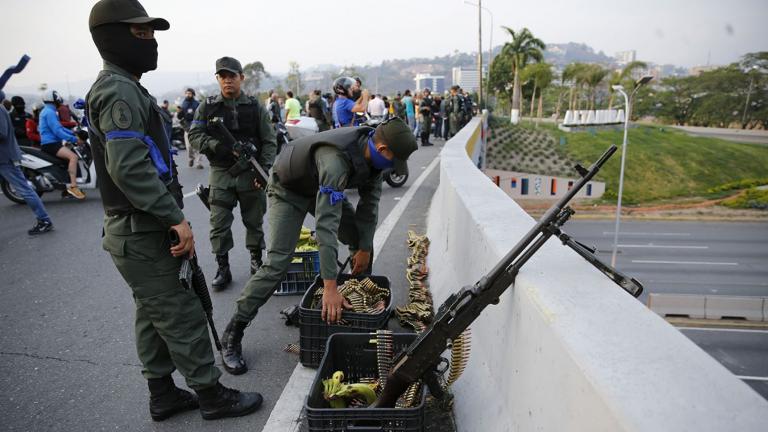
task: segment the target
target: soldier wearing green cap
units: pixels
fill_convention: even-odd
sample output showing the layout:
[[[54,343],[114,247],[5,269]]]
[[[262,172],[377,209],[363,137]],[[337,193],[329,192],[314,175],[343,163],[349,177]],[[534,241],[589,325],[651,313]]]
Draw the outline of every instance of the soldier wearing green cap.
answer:
[[[208,123],[218,118],[237,140],[254,144],[258,151],[257,161],[266,171],[273,165],[277,148],[276,140],[269,113],[256,98],[246,95],[240,90],[244,77],[241,62],[231,57],[222,57],[216,61],[216,77],[220,87],[220,94],[208,97],[197,109],[189,135],[190,142],[209,159],[211,168],[209,180],[210,184],[209,200],[210,208],[210,239],[218,266],[212,285],[215,290],[225,289],[232,279],[227,252],[234,247],[231,229],[234,207],[239,203],[241,216],[246,229],[245,244],[250,253],[250,270],[253,275],[262,264],[262,250],[264,246],[263,220],[266,209],[265,186],[255,182],[256,174],[249,163],[238,155],[233,147],[216,134],[209,131]]]
[[[222,336],[224,368],[231,374],[240,374],[247,371],[241,344],[245,328],[255,317],[259,309],[269,298],[289,267],[305,216],[308,212],[315,217],[320,259],[320,273],[324,286],[321,317],[331,324],[341,318],[344,300],[337,290],[337,241],[348,245],[352,259],[352,274],[358,274],[369,268],[382,184],[382,171],[391,168],[398,174],[407,174],[407,159],[417,148],[415,138],[409,127],[400,118],[391,118],[375,129],[368,127],[340,128],[297,139],[284,146],[276,162],[268,185],[270,234],[265,263],[249,280],[236,304],[236,310]],[[358,204],[354,208],[343,194],[346,189],[357,189],[360,197]]]
[[[184,289],[178,278],[182,257],[194,255],[194,237],[182,211],[182,197],[165,127],[171,118],[158,107],[156,101],[139,82],[141,75],[157,67],[157,44],[153,32],[170,28],[165,19],[149,17],[142,5],[136,0],[101,0],[93,6],[89,19],[89,30],[105,65],[86,97],[89,130],[105,213],[102,244],[131,290],[135,305],[135,336],[138,355],[143,365],[142,373],[147,380],[150,394],[149,410],[153,420],[160,421],[182,411],[199,408],[204,419],[240,416],[254,412],[263,403],[259,393],[242,393],[219,384],[220,370],[216,367],[203,309],[194,292]],[[177,369],[198,396],[176,387],[171,375]],[[176,246],[170,246],[169,230],[175,230],[180,240]]]

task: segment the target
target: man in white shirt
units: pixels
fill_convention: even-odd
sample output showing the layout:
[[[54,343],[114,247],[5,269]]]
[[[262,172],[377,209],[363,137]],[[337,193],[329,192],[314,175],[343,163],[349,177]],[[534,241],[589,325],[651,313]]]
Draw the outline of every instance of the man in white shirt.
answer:
[[[368,104],[368,113],[374,118],[383,118],[387,112],[385,104],[380,95],[375,94]]]

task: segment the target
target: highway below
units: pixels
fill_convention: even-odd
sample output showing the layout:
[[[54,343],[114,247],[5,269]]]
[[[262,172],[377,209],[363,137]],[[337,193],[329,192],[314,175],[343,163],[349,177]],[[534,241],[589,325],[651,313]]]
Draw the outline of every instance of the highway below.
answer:
[[[645,292],[638,300],[646,303],[648,293],[706,294],[768,297],[768,223],[629,221],[621,221],[616,265],[619,270],[644,284]],[[685,335],[768,400],[768,330],[725,329],[715,328],[679,328]],[[605,262],[610,262],[614,235],[614,221],[573,220],[565,226],[567,232],[583,243],[597,247],[599,257]]]

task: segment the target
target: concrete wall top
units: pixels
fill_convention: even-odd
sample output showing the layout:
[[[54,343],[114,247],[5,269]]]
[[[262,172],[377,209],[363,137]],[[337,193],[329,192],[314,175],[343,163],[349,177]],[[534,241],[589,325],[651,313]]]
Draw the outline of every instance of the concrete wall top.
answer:
[[[502,296],[500,304],[488,307],[472,326],[472,352],[467,370],[454,386],[456,420],[461,431],[720,431],[764,431],[768,425],[768,402],[657,315],[623,291],[568,248],[551,239],[522,269],[515,284]],[[475,118],[447,143],[440,156],[440,183],[433,199],[428,218],[430,285],[437,305],[463,285],[473,284],[499,261],[536,222],[478,169],[468,157],[468,142],[478,136],[481,119]]]

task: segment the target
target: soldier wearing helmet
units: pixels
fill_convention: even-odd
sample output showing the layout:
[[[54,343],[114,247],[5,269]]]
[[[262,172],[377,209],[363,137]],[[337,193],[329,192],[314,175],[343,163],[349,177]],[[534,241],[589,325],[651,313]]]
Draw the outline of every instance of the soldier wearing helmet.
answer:
[[[216,366],[203,310],[195,294],[181,285],[178,276],[183,257],[191,257],[195,254],[193,233],[182,211],[182,197],[165,127],[171,120],[139,81],[143,73],[153,70],[157,67],[157,46],[153,32],[170,28],[166,19],[150,17],[137,0],[100,0],[93,6],[89,19],[89,27],[94,42],[105,64],[86,97],[90,136],[105,214],[102,245],[131,289],[136,306],[135,319],[136,345],[150,393],[150,413],[153,420],[160,421],[182,411],[199,408],[204,419],[241,416],[255,411],[262,403],[261,395],[228,389],[219,383],[220,371]],[[198,396],[176,387],[170,374],[177,369]],[[175,230],[180,243],[171,246],[168,231]]]

